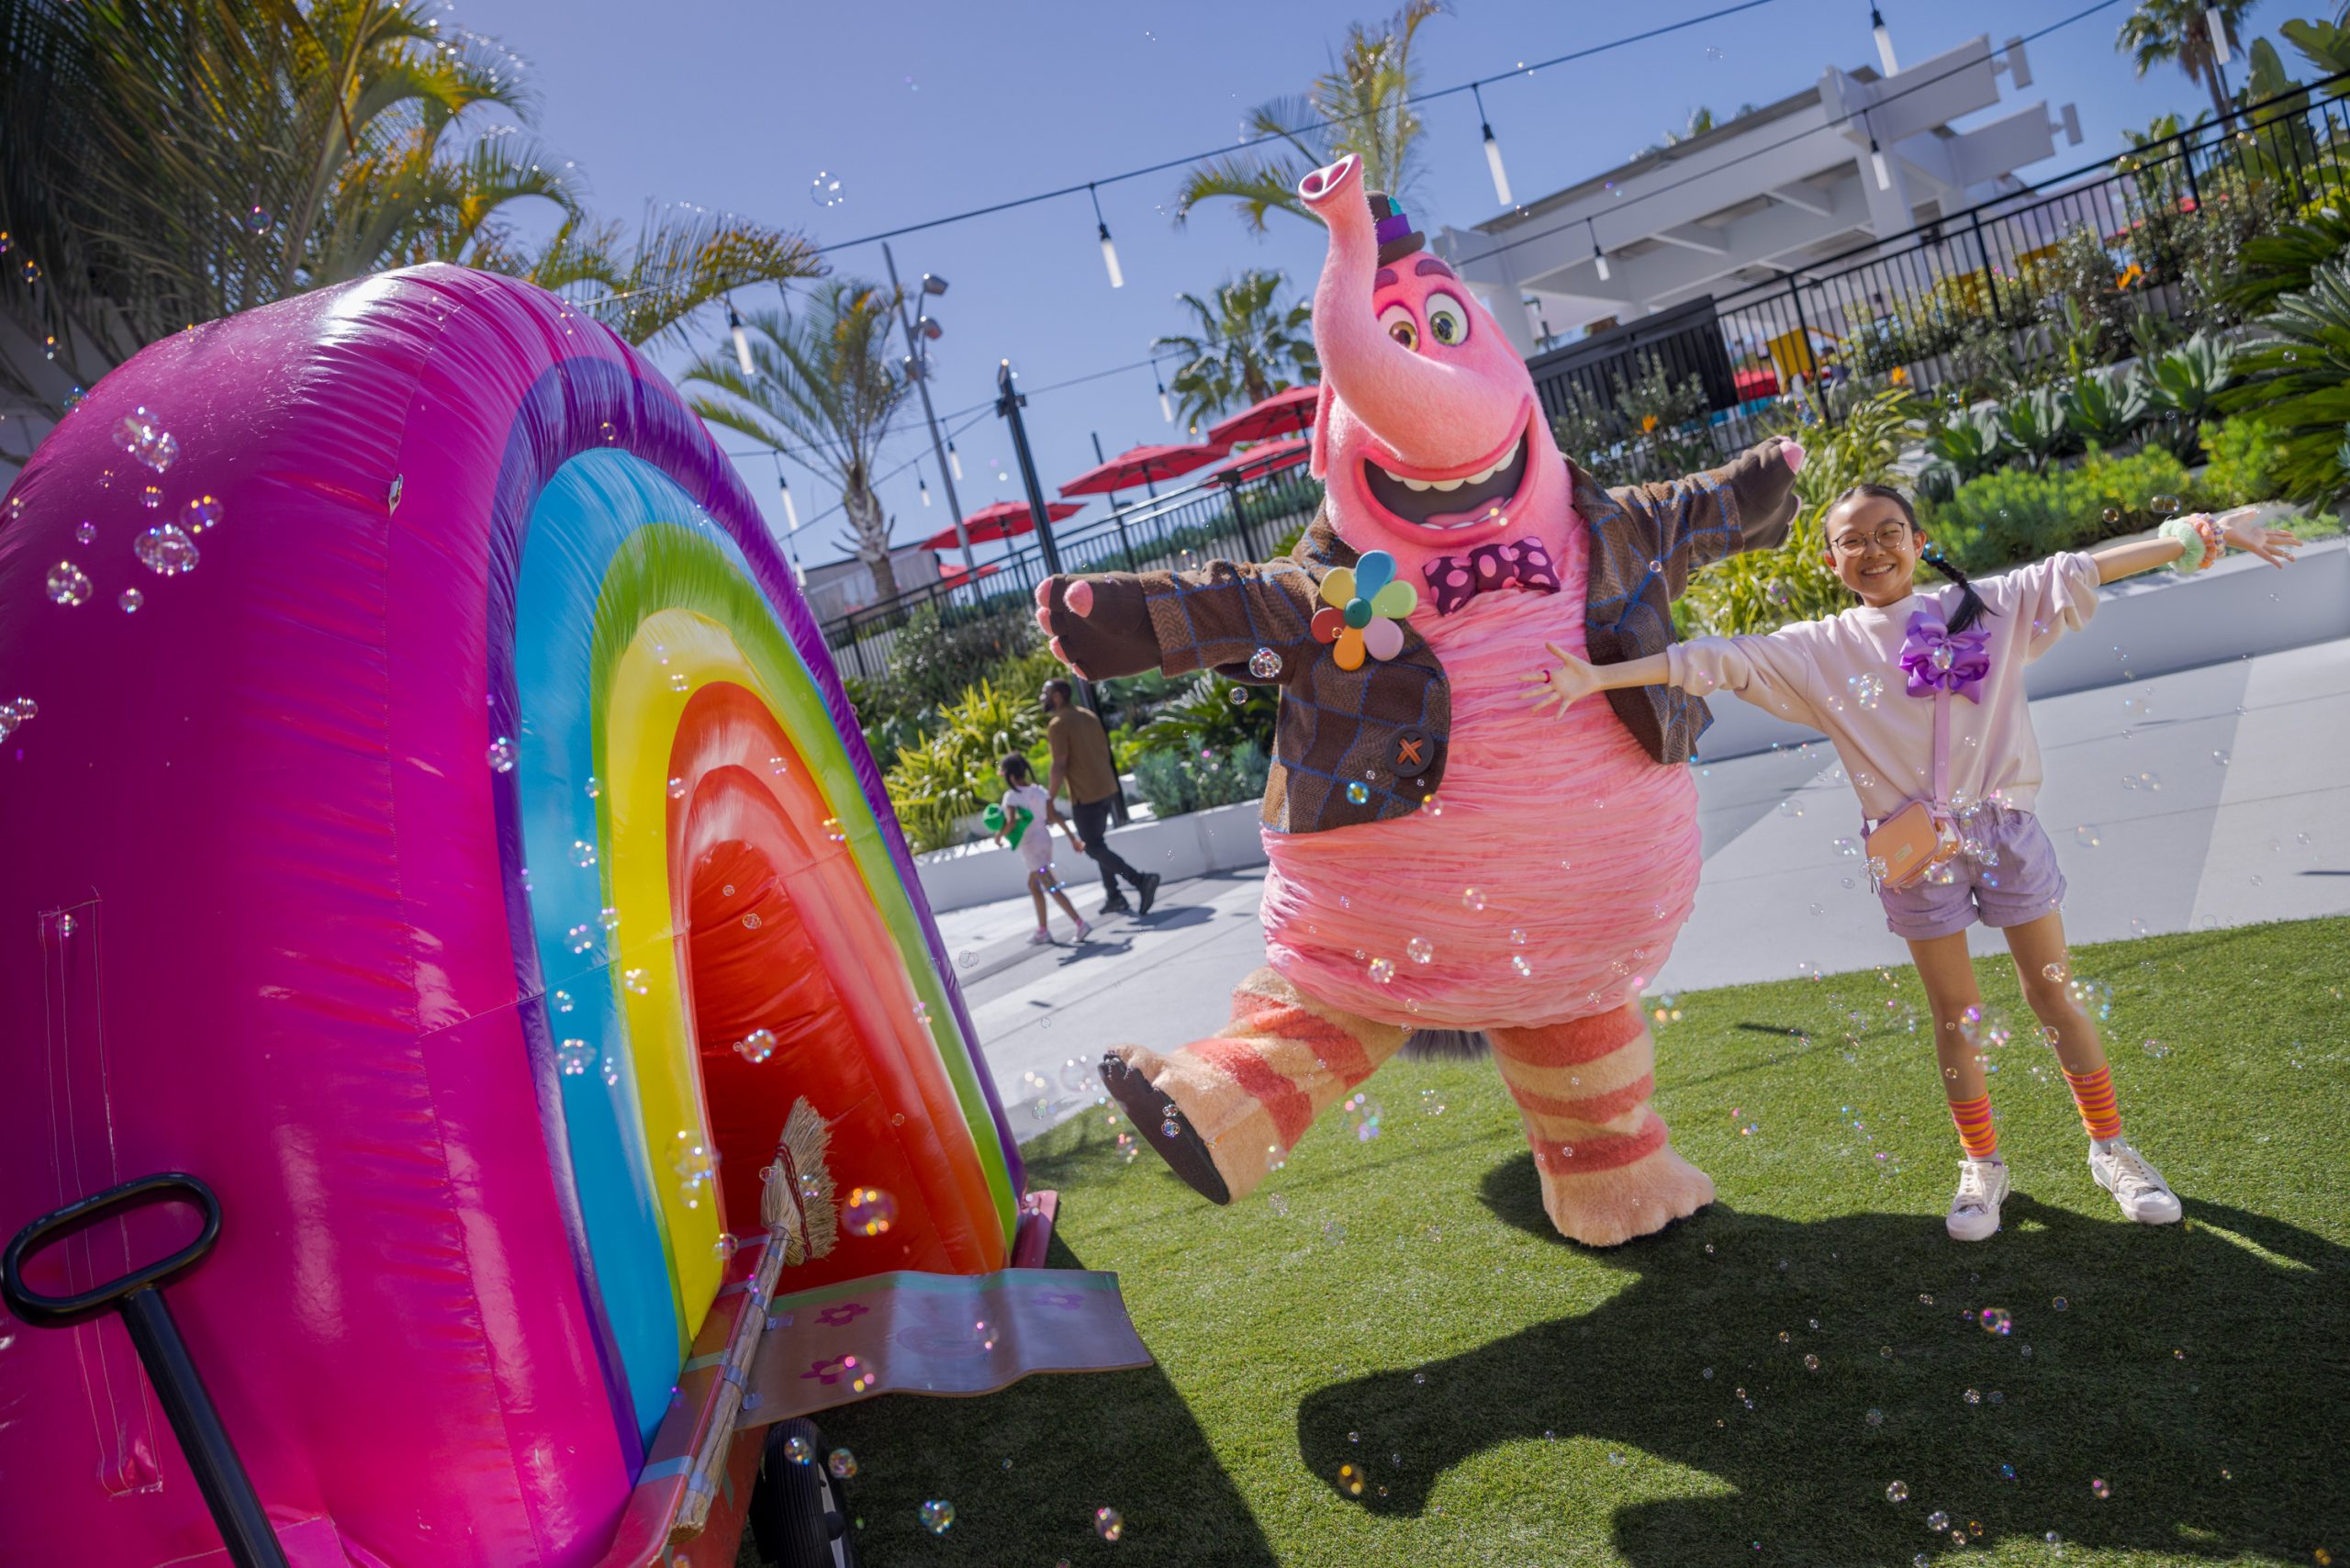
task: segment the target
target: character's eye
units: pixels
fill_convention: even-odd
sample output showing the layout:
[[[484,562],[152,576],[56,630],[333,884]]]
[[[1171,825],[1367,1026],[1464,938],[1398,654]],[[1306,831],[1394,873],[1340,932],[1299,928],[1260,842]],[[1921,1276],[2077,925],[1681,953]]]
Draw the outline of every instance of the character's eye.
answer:
[[[1416,319],[1408,308],[1399,303],[1388,307],[1379,317],[1380,324],[1391,337],[1407,350],[1415,350],[1418,344],[1419,331]]]
[[[1425,305],[1429,334],[1437,342],[1449,346],[1459,346],[1468,340],[1471,331],[1469,313],[1460,301],[1449,293],[1439,290],[1431,293]]]

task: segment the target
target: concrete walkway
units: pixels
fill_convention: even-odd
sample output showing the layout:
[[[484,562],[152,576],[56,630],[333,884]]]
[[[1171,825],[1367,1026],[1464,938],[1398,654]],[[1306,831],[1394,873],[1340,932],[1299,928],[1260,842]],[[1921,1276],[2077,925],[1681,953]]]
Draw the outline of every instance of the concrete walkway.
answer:
[[[2064,912],[2075,942],[2350,913],[2350,639],[2046,699],[2031,705],[2047,774],[2039,806],[2071,884]],[[996,1081],[1023,1138],[1092,1103],[1091,1066],[1105,1045],[1129,1039],[1164,1048],[1206,1035],[1225,1020],[1231,985],[1263,958],[1257,913],[1261,870],[1169,883],[1150,918],[1102,920],[1092,941],[1071,947],[1064,917],[1054,912],[1055,948],[1025,946],[1034,919],[1026,898],[956,912],[939,919]],[[1794,976],[1804,964],[1836,971],[1907,961],[1904,946],[1887,932],[1857,858],[1841,855],[1834,841],[1857,835],[1857,804],[1822,745],[1703,766],[1698,778],[1705,866],[1695,913],[1652,990],[1688,990]],[[1089,920],[1101,901],[1098,884],[1069,889]],[[1976,932],[1978,952],[2004,952],[1997,935]]]

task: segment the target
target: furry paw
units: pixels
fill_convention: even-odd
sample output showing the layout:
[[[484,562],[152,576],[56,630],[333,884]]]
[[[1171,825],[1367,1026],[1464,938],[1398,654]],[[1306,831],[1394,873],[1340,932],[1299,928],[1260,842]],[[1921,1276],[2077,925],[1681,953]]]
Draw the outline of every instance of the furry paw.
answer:
[[[1541,1180],[1545,1208],[1557,1229],[1569,1238],[1593,1247],[1611,1247],[1658,1230],[1711,1203],[1716,1193],[1711,1179],[1681,1158],[1668,1143],[1626,1166],[1610,1170],[1561,1175],[1544,1171]]]

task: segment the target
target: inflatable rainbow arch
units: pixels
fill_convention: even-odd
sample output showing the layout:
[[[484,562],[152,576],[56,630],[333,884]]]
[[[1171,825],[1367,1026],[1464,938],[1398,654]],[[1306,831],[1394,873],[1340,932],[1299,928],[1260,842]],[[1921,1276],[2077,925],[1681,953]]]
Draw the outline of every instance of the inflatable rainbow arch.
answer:
[[[11,491],[0,532],[0,700],[32,700],[0,745],[0,1228],[152,1170],[200,1172],[228,1215],[214,1256],[170,1294],[173,1310],[295,1562],[575,1563],[599,1558],[725,1272],[730,1229],[757,1229],[761,1168],[796,1095],[826,1114],[838,1180],[889,1193],[896,1223],[794,1271],[795,1289],[898,1268],[974,1274],[1005,1266],[1024,1177],[906,848],[816,629],[744,485],[677,394],[607,330],[527,285],[433,265],[311,294],[157,342],[106,379],[45,443]],[[218,1549],[125,1338],[110,1318],[68,1331],[1,1334],[0,1473],[12,1498],[9,1548],[29,1561],[151,1563]],[[176,1242],[168,1210],[89,1231],[60,1254],[79,1287]]]

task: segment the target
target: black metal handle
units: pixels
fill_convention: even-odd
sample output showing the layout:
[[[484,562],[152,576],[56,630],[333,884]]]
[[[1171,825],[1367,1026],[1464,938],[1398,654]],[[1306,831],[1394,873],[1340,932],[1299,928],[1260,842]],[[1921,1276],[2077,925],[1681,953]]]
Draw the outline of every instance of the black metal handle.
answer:
[[[0,1255],[0,1293],[11,1312],[29,1326],[66,1327],[110,1310],[118,1309],[236,1568],[287,1568],[285,1555],[162,1294],[162,1287],[204,1259],[218,1238],[221,1215],[219,1201],[207,1184],[189,1173],[163,1172],[129,1182],[47,1215],[18,1231]],[[193,1203],[204,1222],[196,1238],[174,1253],[102,1285],[68,1296],[49,1296],[26,1287],[21,1264],[35,1250],[122,1212],[173,1198]]]
[[[205,1182],[189,1173],[165,1172],[137,1179],[51,1212],[20,1229],[0,1255],[0,1292],[11,1312],[28,1325],[46,1327],[68,1327],[118,1307],[133,1293],[151,1286],[159,1288],[202,1260],[218,1238],[220,1209],[218,1198]],[[31,1290],[23,1281],[23,1261],[39,1249],[122,1212],[174,1198],[191,1203],[204,1216],[197,1237],[174,1253],[108,1282],[69,1296],[50,1296]]]

